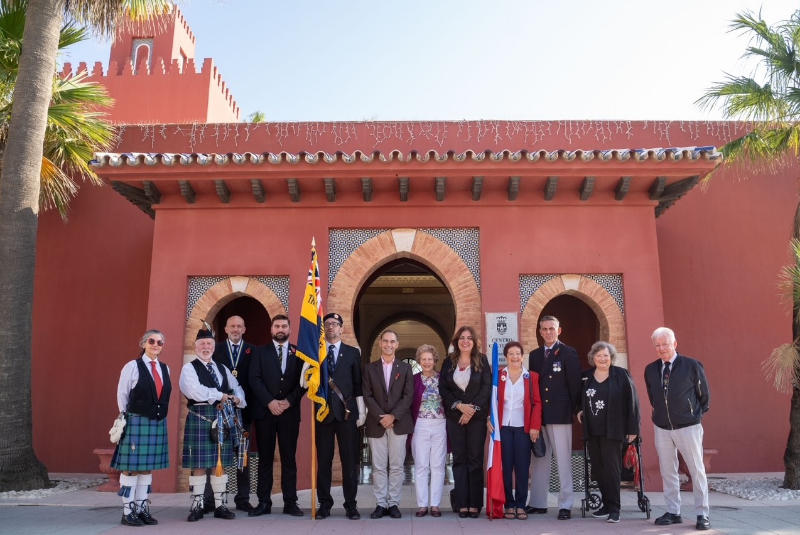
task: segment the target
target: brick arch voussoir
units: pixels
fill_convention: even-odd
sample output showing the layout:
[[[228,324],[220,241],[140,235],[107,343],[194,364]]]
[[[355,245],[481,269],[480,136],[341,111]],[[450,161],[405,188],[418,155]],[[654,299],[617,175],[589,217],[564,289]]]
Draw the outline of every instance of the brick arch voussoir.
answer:
[[[192,352],[194,348],[195,336],[205,321],[210,323],[220,310],[226,305],[235,299],[245,296],[252,297],[264,306],[270,318],[280,314],[287,314],[286,309],[274,291],[256,279],[251,277],[247,278],[246,282],[242,281],[243,277],[228,277],[211,287],[200,297],[190,313],[185,330],[184,351]]]
[[[620,353],[627,353],[627,346],[624,319],[620,310],[613,296],[604,288],[594,281],[584,276],[579,276],[579,282],[577,290],[573,288],[567,288],[563,278],[559,276],[552,279],[540,287],[530,298],[523,311],[521,319],[521,340],[527,351],[538,347],[538,342],[536,338],[537,322],[543,308],[552,299],[560,295],[570,295],[579,299],[589,306],[597,317],[600,324],[600,338],[609,342],[615,346]]]
[[[464,262],[452,249],[443,242],[424,232],[416,231],[413,245],[410,251],[400,251],[396,249],[392,231],[387,231],[369,240],[355,250],[343,263],[331,285],[329,293],[327,310],[338,312],[342,317],[345,327],[342,337],[346,344],[357,345],[353,329],[353,313],[357,296],[362,287],[373,274],[391,261],[403,258],[414,260],[424,265],[442,280],[450,293],[456,309],[456,325],[473,325],[480,336],[481,328],[481,298],[474,278]]]

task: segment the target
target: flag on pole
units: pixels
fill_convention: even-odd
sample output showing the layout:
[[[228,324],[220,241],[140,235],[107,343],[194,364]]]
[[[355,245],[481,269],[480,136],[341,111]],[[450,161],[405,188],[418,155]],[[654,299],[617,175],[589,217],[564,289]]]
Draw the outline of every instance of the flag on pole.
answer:
[[[314,238],[312,238],[311,261],[303,304],[301,310],[300,326],[297,345],[297,354],[308,366],[305,372],[305,380],[308,386],[308,398],[320,405],[316,415],[318,421],[324,420],[330,410],[327,403],[328,387],[328,380],[327,367],[325,363],[327,352],[324,336],[323,321],[323,313],[320,290],[321,286]]]
[[[487,518],[503,518],[505,495],[503,480],[500,433],[501,423],[498,416],[498,406],[499,400],[498,396],[499,376],[499,351],[497,342],[493,344],[492,361],[492,390],[490,420],[493,430],[490,437],[487,465],[487,504]]]

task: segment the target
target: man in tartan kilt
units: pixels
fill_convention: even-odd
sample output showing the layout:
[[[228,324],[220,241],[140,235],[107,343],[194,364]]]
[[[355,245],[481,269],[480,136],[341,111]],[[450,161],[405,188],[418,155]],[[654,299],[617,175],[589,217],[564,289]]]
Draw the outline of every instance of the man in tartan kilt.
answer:
[[[166,417],[171,390],[170,374],[167,365],[157,360],[164,344],[164,334],[156,330],[149,330],[142,337],[139,344],[142,349],[139,358],[129,362],[123,367],[118,384],[117,399],[119,411],[125,414],[126,426],[112,457],[111,466],[121,471],[119,495],[124,503],[121,524],[131,526],[154,525],[159,522],[150,515],[148,495],[151,490],[152,470],[169,467],[168,437]]]
[[[244,393],[237,380],[226,367],[215,363],[212,359],[215,348],[214,334],[209,327],[198,332],[195,344],[197,358],[183,366],[179,383],[181,392],[186,396],[189,411],[185,421],[182,467],[192,469],[189,481],[193,501],[187,521],[193,522],[203,518],[204,500],[203,493],[207,478],[210,482],[216,507],[214,511],[214,518],[233,519],[236,515],[227,509],[226,502],[227,475],[221,473],[224,467],[234,465],[233,444],[236,429],[232,425],[228,428],[219,408],[230,401],[238,408],[244,408],[246,404]]]

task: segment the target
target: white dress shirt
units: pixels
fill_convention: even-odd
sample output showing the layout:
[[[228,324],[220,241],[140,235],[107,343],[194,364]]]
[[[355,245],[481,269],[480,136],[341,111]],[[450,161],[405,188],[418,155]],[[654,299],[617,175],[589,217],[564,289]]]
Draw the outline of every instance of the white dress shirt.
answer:
[[[198,402],[207,402],[210,404],[214,404],[222,399],[223,393],[215,388],[210,388],[201,384],[191,360],[182,367],[179,383],[181,392],[188,398]],[[243,409],[247,404],[243,390],[236,379],[230,372],[226,366],[221,366],[227,378],[228,384],[233,391],[233,395],[241,400],[236,406]],[[213,372],[220,384],[222,384],[222,379],[220,375],[218,366],[211,360]],[[207,363],[198,358],[204,367]]]
[[[140,359],[134,360],[127,363],[122,369],[117,391],[117,396],[118,408],[120,412],[126,411],[128,406],[131,390],[138,384],[139,374],[137,360],[142,360],[151,376],[152,374],[151,359],[144,354]],[[156,364],[156,370],[164,385],[161,367],[157,357],[154,361]],[[167,367],[168,375],[170,369]]]
[[[512,381],[510,375],[506,372],[506,381],[503,403],[503,417],[502,426],[517,427],[524,427],[524,409],[525,387],[524,374],[527,372],[523,369],[515,384]]]
[[[289,346],[288,342],[282,344],[275,342],[274,343],[277,355],[282,356],[281,363],[280,361],[281,369],[281,374],[285,374],[288,355],[288,346]],[[280,347],[283,346],[283,349]]]

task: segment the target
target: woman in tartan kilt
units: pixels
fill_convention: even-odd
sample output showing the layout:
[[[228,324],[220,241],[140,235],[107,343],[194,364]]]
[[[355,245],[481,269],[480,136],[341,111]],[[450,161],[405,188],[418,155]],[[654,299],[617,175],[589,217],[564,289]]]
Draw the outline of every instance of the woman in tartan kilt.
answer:
[[[203,518],[204,492],[208,470],[212,469],[209,479],[216,507],[214,511],[214,518],[233,519],[236,515],[227,509],[226,503],[227,475],[218,473],[223,468],[234,464],[233,442],[236,428],[220,416],[219,406],[230,401],[239,408],[244,408],[246,404],[243,390],[236,379],[225,366],[220,365],[212,360],[215,344],[213,332],[208,328],[198,332],[195,344],[197,358],[185,364],[181,370],[180,389],[187,399],[188,412],[185,423],[182,467],[192,469],[189,481],[193,499],[188,521],[193,522]]]
[[[122,369],[117,392],[118,409],[126,415],[126,427],[112,458],[111,466],[121,471],[119,493],[123,502],[122,524],[131,526],[154,525],[159,523],[150,514],[148,497],[152,480],[152,470],[166,468],[169,464],[167,425],[166,419],[171,388],[169,369],[167,365],[158,361],[165,339],[163,333],[157,330],[148,330],[142,337],[139,344],[141,348],[140,358],[129,362]]]

